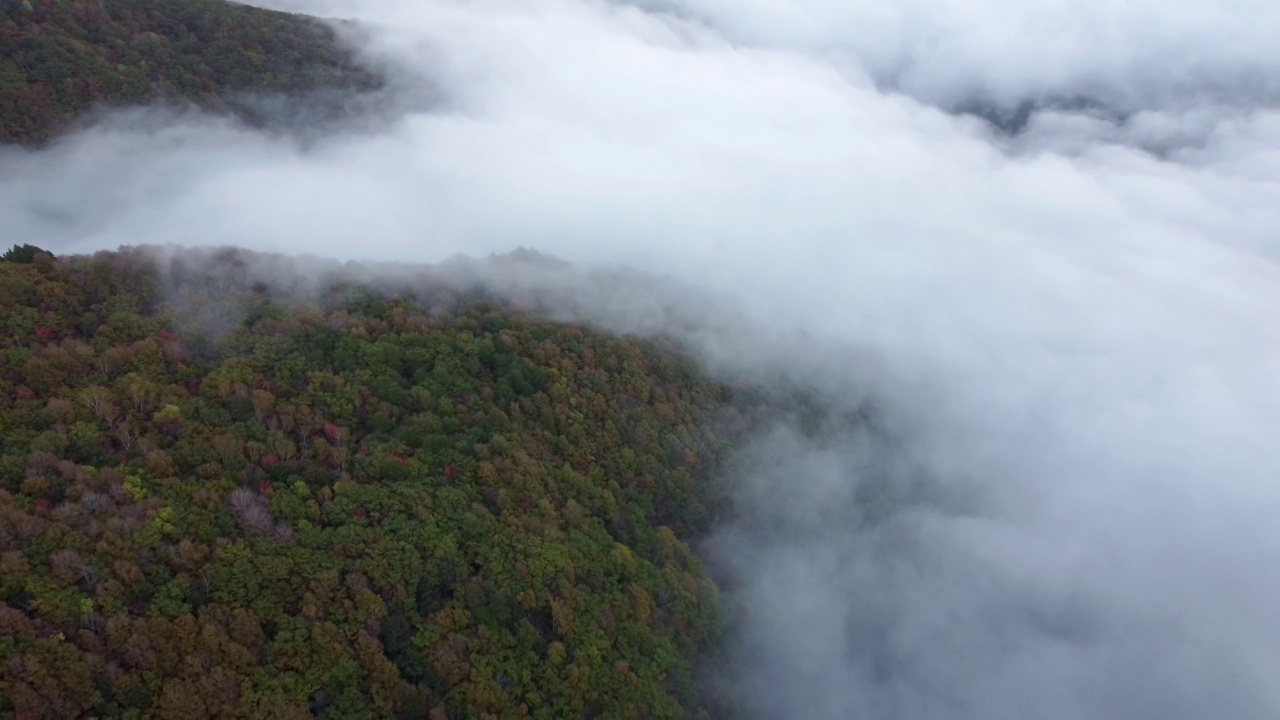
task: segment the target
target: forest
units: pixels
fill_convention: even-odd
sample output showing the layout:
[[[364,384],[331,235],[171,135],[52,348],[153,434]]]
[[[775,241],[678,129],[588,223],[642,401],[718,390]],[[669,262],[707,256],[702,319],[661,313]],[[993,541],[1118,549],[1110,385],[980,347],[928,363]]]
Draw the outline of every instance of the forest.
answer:
[[[213,112],[231,112],[251,120],[254,108],[244,100],[254,95],[277,94],[296,96],[314,92],[370,91],[382,85],[380,78],[357,64],[331,25],[312,18],[241,5],[225,0],[10,0],[0,3],[0,143],[36,144],[49,140],[98,108],[138,106],[194,106]]]
[[[0,257],[0,715],[21,718],[291,718],[692,717],[718,715],[694,665],[715,646],[723,625],[720,591],[690,547],[725,505],[717,471],[748,423],[730,388],[708,380],[687,357],[655,340],[612,335],[520,310],[480,292],[422,286],[408,294],[338,277],[300,291],[245,279],[253,254],[226,249],[195,263],[139,247],[66,258],[26,245]]]

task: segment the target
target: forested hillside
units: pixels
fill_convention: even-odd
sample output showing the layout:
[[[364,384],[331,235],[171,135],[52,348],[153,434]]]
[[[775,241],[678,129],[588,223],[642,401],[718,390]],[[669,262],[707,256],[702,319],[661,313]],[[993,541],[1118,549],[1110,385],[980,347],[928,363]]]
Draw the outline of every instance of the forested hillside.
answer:
[[[726,406],[729,391],[700,377],[690,363],[652,343],[544,321],[477,296],[423,287],[412,299],[353,284],[331,284],[306,299],[227,279],[244,255],[188,276],[160,272],[153,257],[139,249],[64,259],[24,246],[0,260],[0,713],[23,718],[683,717],[699,714],[700,699],[690,664],[718,635],[719,594],[685,541],[705,527],[717,501],[709,478],[738,422]]]
[[[331,27],[314,19],[217,0],[8,0],[0,3],[0,142],[32,143],[48,139],[86,111],[100,105],[173,104],[192,103],[210,110],[231,110],[247,92],[295,94],[330,89],[372,89],[379,80],[354,64]]]

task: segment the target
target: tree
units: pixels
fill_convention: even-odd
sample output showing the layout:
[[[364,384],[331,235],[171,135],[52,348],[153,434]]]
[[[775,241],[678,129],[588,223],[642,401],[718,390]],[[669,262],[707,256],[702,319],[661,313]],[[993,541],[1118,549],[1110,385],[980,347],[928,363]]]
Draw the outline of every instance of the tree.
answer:
[[[56,257],[51,253],[36,246],[28,244],[15,245],[9,250],[0,256],[0,262],[7,262],[27,264],[32,264],[42,259],[47,262],[52,260]]]

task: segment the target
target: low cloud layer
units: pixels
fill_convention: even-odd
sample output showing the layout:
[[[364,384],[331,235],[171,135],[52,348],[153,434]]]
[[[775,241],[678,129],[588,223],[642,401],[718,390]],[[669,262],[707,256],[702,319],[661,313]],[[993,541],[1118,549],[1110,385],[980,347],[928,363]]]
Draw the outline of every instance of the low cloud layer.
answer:
[[[1087,98],[1125,112],[1158,109],[1188,110],[1214,100],[1248,108],[1280,104],[1279,66],[1272,29],[1280,23],[1280,7],[1255,0],[1102,3],[1049,0],[989,3],[981,13],[961,0],[789,0],[634,0],[634,5],[707,24],[737,44],[818,54],[856,74],[866,74],[883,87],[948,108],[979,100],[1012,109],[1023,101]]]
[[[1273,2],[1141,2],[960,3],[676,0],[625,5],[576,0],[386,3],[336,0],[295,8],[366,21],[364,52],[434,99],[319,141],[266,134],[205,118],[123,115],[40,152],[0,150],[0,215],[6,240],[68,252],[143,243],[227,244],[353,259],[430,261],[530,246],[587,267],[625,264],[712,295],[758,332],[691,332],[717,371],[766,376],[784,367],[840,406],[874,400],[892,430],[879,440],[840,430],[806,437],[785,426],[761,439],[738,482],[744,519],[721,529],[714,547],[741,589],[750,621],[737,626],[726,684],[760,717],[1008,718],[1268,718],[1280,715],[1280,622],[1273,609],[1280,592],[1280,373],[1280,287],[1276,263],[1280,221],[1280,52],[1266,35],[1280,20]],[[686,322],[712,324],[703,306],[631,299],[604,283],[566,307],[626,329],[652,329],[684,311]],[[1007,106],[1086,96],[1107,106],[1046,105],[1013,137],[953,109],[969,100]]]

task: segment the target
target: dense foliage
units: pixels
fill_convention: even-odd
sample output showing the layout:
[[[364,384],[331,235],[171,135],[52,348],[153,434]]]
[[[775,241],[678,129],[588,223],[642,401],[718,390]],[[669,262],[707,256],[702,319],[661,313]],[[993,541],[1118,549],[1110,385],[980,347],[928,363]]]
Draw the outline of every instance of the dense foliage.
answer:
[[[210,109],[229,109],[241,93],[297,93],[321,89],[374,87],[378,80],[354,65],[330,26],[313,19],[217,0],[6,0],[0,3],[0,142],[41,142],[94,106],[184,101]]]
[[[27,246],[0,260],[0,608],[0,714],[23,718],[128,717],[682,717],[699,713],[691,662],[719,632],[718,592],[684,541],[706,526],[713,498],[705,479],[724,445],[710,430],[728,391],[701,378],[689,363],[649,342],[540,320],[475,296],[426,291],[410,301],[352,284],[330,286],[307,300],[289,299],[260,286],[241,292],[210,274],[166,286],[149,255],[137,250],[61,259]],[[212,334],[208,318],[240,308],[229,330]]]

